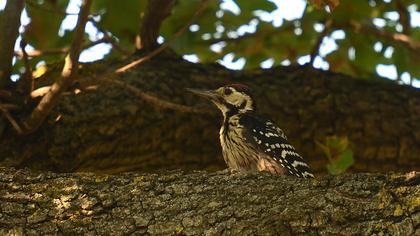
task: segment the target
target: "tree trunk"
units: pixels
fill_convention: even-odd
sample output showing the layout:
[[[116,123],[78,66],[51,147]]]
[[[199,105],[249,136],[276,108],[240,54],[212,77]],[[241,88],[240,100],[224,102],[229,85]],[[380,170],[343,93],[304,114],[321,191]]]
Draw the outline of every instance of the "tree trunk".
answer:
[[[300,179],[286,176],[280,177],[266,174],[260,175],[242,175],[219,172],[213,173],[201,172],[185,173],[177,171],[155,174],[128,173],[113,175],[35,173],[25,170],[17,170],[10,168],[0,168],[0,235],[143,235],[147,233],[151,235],[169,235],[173,234],[190,235],[420,235],[420,175],[413,173],[405,175],[360,174],[346,175],[316,179]]]
[[[164,20],[170,15],[173,8],[176,2],[175,0],[148,0],[147,7],[144,15],[142,19],[142,24],[140,28],[140,44],[136,49],[142,49],[145,51],[150,51],[154,49],[159,45],[157,41],[159,34],[161,25]]]
[[[192,64],[174,56],[162,55],[116,78],[160,99],[180,104],[207,109],[211,114],[194,114],[171,110],[163,110],[140,99],[126,89],[102,81],[108,76],[101,75],[104,70],[127,64],[129,61],[89,64],[82,66],[80,79],[73,85],[71,93],[63,98],[37,133],[24,137],[16,137],[10,127],[2,133],[0,155],[1,165],[39,168],[60,171],[96,171],[112,173],[130,170],[149,171],[159,169],[202,169],[215,170],[225,168],[221,155],[218,133],[222,115],[207,101],[202,100],[187,92],[184,88],[215,88],[222,84],[234,82],[247,83],[253,88],[258,107],[262,113],[270,117],[284,130],[291,142],[317,172],[325,171],[326,159],[316,142],[323,142],[327,135],[348,136],[356,159],[353,171],[404,171],[420,169],[420,93],[417,89],[380,80],[369,80],[355,79],[344,75],[295,66],[273,68],[268,70],[232,71],[215,64]],[[48,84],[45,78],[52,79],[58,75],[57,69],[52,68],[39,83]]]
[[[9,85],[10,85],[10,77],[12,70],[12,63],[14,52],[14,45],[19,33],[20,19],[21,13],[24,7],[24,0],[15,0],[13,1],[7,1],[2,17],[0,21],[0,31],[2,32],[0,38],[0,89],[3,89]]]

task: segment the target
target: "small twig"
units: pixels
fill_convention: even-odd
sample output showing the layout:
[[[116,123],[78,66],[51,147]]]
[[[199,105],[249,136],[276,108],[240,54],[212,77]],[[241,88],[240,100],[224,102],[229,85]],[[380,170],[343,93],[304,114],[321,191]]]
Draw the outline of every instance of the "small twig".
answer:
[[[366,25],[364,25],[356,21],[352,20],[350,20],[349,25],[345,25],[342,27],[347,27],[349,26],[353,28],[356,32],[359,32],[368,34],[372,34],[378,37],[380,37],[393,43],[398,44],[411,50],[417,55],[420,55],[420,41],[418,41],[412,38],[407,35],[398,33],[390,33],[383,31],[380,30],[372,26]]]
[[[165,109],[174,110],[187,113],[194,113],[203,114],[210,113],[207,111],[193,108],[188,106],[177,104],[170,102],[162,100],[156,97],[141,91],[135,87],[124,82],[118,80],[112,79],[103,79],[103,81],[122,87],[127,90],[131,92],[145,101],[148,102],[158,108]]]
[[[69,53],[66,58],[65,61],[61,76],[58,81],[54,83],[49,91],[41,100],[30,116],[25,120],[24,125],[26,133],[29,133],[34,131],[41,125],[52,109],[57,102],[60,97],[62,92],[66,90],[70,85],[77,74],[78,70],[78,61],[82,48],[82,43],[84,35],[86,23],[87,23],[90,7],[93,0],[83,0],[80,10],[73,40],[70,49]]]
[[[159,54],[167,48],[176,40],[185,33],[190,26],[191,25],[195,22],[207,7],[208,5],[208,1],[210,0],[203,0],[200,4],[198,8],[195,13],[189,21],[178,32],[173,35],[173,37],[163,44],[158,48],[147,55],[128,64],[120,68],[115,71],[116,74],[120,74],[125,72],[142,63],[150,59]]]
[[[287,25],[289,26],[284,26],[280,32],[278,29],[271,29],[257,30],[256,32],[252,33],[246,33],[243,35],[236,37],[228,37],[214,38],[207,40],[203,41],[209,45],[210,45],[222,42],[231,43],[239,43],[245,40],[247,40],[253,38],[264,38],[275,37],[277,33],[278,34],[282,35],[281,34],[286,31],[293,31],[294,27],[293,25]]]
[[[54,49],[38,50],[34,50],[27,52],[28,57],[37,57],[47,55],[65,54],[68,53],[68,48],[57,48],[59,49]],[[23,53],[20,49],[20,51],[15,51],[15,56],[22,57],[23,57]]]
[[[11,92],[7,90],[0,90],[0,97],[7,98],[13,97],[12,96],[12,92]]]
[[[93,18],[90,18],[89,21],[90,22],[105,36],[103,36],[103,40],[104,40],[111,44],[113,48],[114,49],[124,55],[129,56],[133,53],[121,47],[112,35],[107,31],[101,27],[99,25]]]
[[[112,48],[124,55],[127,56],[131,56],[133,53],[121,47],[115,39],[111,36],[107,34],[106,35],[104,31],[104,39],[111,44]]]
[[[0,104],[0,109],[12,110],[16,110],[20,109],[17,105],[13,104]]]
[[[25,49],[25,48],[27,44],[25,38],[22,36],[20,44],[21,49],[23,56],[23,60],[25,68],[24,78],[25,78],[27,85],[30,85],[28,89],[29,89],[29,93],[33,91],[34,89],[34,81],[32,75],[32,68],[29,61],[28,55]]]
[[[39,50],[34,50],[27,52],[29,58],[30,57],[36,57],[48,55],[62,54],[66,54],[69,53],[69,48],[61,48],[57,49]],[[102,43],[108,43],[107,39],[103,38],[98,40],[82,46],[82,50],[85,50],[92,47]],[[21,51],[16,51],[15,54],[16,56],[23,57],[23,52]]]
[[[318,53],[323,40],[329,33],[331,31],[332,19],[331,21],[330,19],[326,21],[323,31],[320,33],[317,39],[317,41],[312,49],[311,53],[310,54],[310,58],[309,65],[312,65],[314,62],[315,58]]]
[[[19,134],[23,134],[23,130],[22,129],[16,121],[11,115],[8,110],[4,108],[1,106],[0,105],[0,109],[6,118],[11,124],[17,132]]]
[[[48,93],[51,88],[51,86],[45,86],[38,88],[35,90],[30,94],[31,98],[43,97],[44,95]],[[90,85],[92,86],[88,86],[80,88],[76,88],[73,93],[69,92],[63,92],[62,95],[65,96],[63,95],[77,94],[83,91],[84,92],[94,91],[98,89],[97,85]]]

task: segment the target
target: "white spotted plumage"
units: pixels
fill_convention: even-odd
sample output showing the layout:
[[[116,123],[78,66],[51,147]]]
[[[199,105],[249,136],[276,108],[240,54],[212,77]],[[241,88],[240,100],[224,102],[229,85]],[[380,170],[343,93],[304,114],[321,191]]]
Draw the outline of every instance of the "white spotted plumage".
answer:
[[[265,127],[260,130],[257,128],[253,128],[249,135],[253,136],[253,140],[256,140],[255,145],[258,146],[262,144],[267,147],[268,146],[271,148],[261,148],[266,154],[274,159],[279,162],[283,167],[287,168],[288,172],[297,176],[306,178],[309,177],[313,177],[313,174],[310,172],[309,167],[303,160],[303,158],[296,152],[294,147],[288,143],[286,137],[282,131],[277,135],[261,135],[261,133],[269,133],[278,132],[279,128],[275,126],[272,122],[266,122],[267,125],[263,126],[259,126],[258,123],[263,122],[262,118],[248,114],[249,117],[245,119],[247,123],[252,124],[257,127]],[[244,128],[245,127],[249,126],[244,124]]]
[[[224,117],[223,124],[220,130],[220,141],[222,148],[224,160],[231,169],[239,171],[267,171],[276,174],[283,174],[288,173],[299,177],[310,178],[314,177],[309,168],[300,155],[296,152],[294,147],[288,143],[285,133],[271,121],[256,114],[254,103],[247,87],[243,85],[236,84],[222,87],[213,91],[207,91],[189,90],[195,93],[209,98],[222,112]]]

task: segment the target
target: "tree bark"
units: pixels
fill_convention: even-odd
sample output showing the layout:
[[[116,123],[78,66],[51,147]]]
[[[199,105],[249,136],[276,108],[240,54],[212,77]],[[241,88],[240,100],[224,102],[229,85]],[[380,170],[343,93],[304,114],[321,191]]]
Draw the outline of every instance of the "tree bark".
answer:
[[[140,45],[136,47],[138,50],[142,49],[146,51],[150,51],[154,49],[158,46],[157,39],[159,35],[161,25],[164,20],[170,15],[173,8],[176,2],[175,0],[148,0],[146,9],[144,17],[142,19],[142,24],[140,28]]]
[[[111,75],[113,79],[122,81],[160,99],[209,111],[209,114],[195,114],[171,110],[164,110],[140,99],[129,90],[104,82],[103,70],[118,68],[130,61],[96,63],[83,65],[80,77],[68,95],[63,97],[51,113],[47,123],[42,126],[38,132],[26,137],[17,137],[10,127],[3,132],[0,142],[0,165],[38,168],[59,171],[91,171],[112,173],[133,170],[150,171],[160,169],[198,169],[217,170],[226,168],[221,155],[218,133],[221,122],[221,115],[208,101],[202,100],[187,92],[184,88],[215,88],[222,84],[236,82],[248,83],[252,88],[260,112],[270,117],[284,130],[290,141],[317,172],[325,171],[326,158],[315,142],[323,142],[328,135],[348,136],[356,159],[351,171],[403,171],[420,170],[420,93],[417,89],[380,80],[366,80],[351,78],[345,75],[316,70],[308,67],[276,67],[269,70],[232,71],[215,64],[194,64],[166,54],[158,57],[120,75]],[[37,81],[46,85],[46,78],[53,79],[59,75],[58,66],[51,66],[50,72]]]
[[[12,71],[12,61],[14,53],[14,48],[15,42],[18,36],[20,24],[20,18],[24,5],[24,0],[15,0],[11,1],[7,1],[2,18],[0,22],[0,28],[2,36],[0,38],[0,90],[10,84],[10,80],[9,78]]]
[[[266,174],[258,175],[241,175],[222,172],[213,173],[201,172],[186,173],[177,171],[155,174],[128,173],[117,175],[96,175],[87,173],[69,174],[41,173],[5,168],[0,168],[0,235],[135,235],[171,235],[175,234],[186,235],[420,235],[420,177],[419,173],[385,175],[379,174],[357,174],[334,177],[328,176],[314,180],[300,179],[286,176],[280,177]]]

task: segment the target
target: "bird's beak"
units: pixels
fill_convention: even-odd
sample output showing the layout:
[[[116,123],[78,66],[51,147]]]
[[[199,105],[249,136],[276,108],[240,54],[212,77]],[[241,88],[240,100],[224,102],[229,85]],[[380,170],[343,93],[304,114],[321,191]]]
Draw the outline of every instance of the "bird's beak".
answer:
[[[186,90],[200,96],[208,99],[214,101],[218,101],[220,97],[220,96],[216,91],[212,90],[202,90],[187,88]]]

